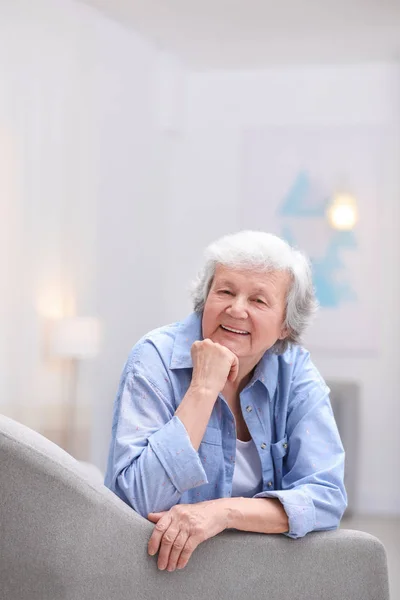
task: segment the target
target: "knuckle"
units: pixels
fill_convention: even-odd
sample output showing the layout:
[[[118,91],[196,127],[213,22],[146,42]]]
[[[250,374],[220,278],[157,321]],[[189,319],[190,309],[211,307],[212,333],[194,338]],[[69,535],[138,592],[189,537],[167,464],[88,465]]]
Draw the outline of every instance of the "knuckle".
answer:
[[[198,539],[202,539],[203,535],[204,535],[204,531],[202,527],[198,526],[194,528],[193,535],[195,537]]]
[[[168,545],[172,545],[172,544],[175,540],[175,536],[171,533],[169,533],[167,532],[163,537],[163,543]]]
[[[162,521],[158,521],[156,525],[155,524],[155,529],[158,531],[163,532],[166,528],[166,524],[161,522]]]
[[[221,356],[222,356],[229,359],[229,360],[234,356],[232,352],[226,347],[222,346],[220,346],[220,348]]]
[[[196,513],[191,513],[189,516],[189,524],[192,530],[198,526],[198,514]]]
[[[178,506],[174,506],[174,507],[170,509],[171,516],[175,523],[179,525],[180,520],[181,520],[184,515],[184,510],[182,510],[182,508]]]

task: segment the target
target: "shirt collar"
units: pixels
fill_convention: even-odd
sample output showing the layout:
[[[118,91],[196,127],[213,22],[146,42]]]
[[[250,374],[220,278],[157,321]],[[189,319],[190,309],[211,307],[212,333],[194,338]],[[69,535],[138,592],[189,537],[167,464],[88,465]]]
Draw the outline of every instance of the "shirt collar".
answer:
[[[203,339],[202,332],[202,315],[197,313],[192,313],[186,319],[181,322],[175,339],[170,364],[170,370],[189,368],[193,368],[193,364],[191,354],[191,347],[194,342]],[[252,386],[258,380],[268,390],[271,400],[275,393],[277,387],[278,369],[278,356],[269,349],[263,356],[256,367],[253,377],[248,387]]]
[[[252,386],[258,380],[268,390],[270,399],[272,399],[276,391],[277,385],[279,366],[278,355],[270,350],[267,350],[257,365],[252,379],[249,385]]]
[[[193,368],[193,365],[191,355],[191,347],[194,342],[203,339],[202,332],[202,315],[197,313],[193,313],[180,323],[174,342],[170,365],[170,369]]]

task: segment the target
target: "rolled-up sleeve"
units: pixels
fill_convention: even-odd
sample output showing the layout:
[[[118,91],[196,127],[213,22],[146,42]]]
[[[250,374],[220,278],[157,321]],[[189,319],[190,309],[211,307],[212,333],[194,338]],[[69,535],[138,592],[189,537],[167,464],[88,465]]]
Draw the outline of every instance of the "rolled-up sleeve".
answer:
[[[192,445],[183,423],[175,415],[175,404],[173,398],[164,393],[146,376],[134,367],[126,367],[123,374],[114,407],[112,436],[105,480],[105,484],[137,512],[145,517],[151,512],[166,511],[179,502],[181,495],[186,491],[207,482],[207,478],[198,454]]]
[[[287,425],[287,455],[284,460],[282,470],[283,474],[281,489],[261,492],[255,497],[278,498],[283,505],[289,521],[289,530],[285,535],[294,538],[299,538],[314,530],[327,530],[336,529],[347,505],[347,497],[344,485],[344,465],[345,455],[329,399],[329,388],[317,377],[314,385],[313,381],[302,388],[302,393],[294,395],[288,414]]]

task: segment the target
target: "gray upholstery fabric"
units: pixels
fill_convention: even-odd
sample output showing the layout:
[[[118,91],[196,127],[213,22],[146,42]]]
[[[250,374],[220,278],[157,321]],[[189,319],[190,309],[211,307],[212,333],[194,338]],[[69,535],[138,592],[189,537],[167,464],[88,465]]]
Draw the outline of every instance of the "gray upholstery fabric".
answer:
[[[79,461],[79,464],[81,471],[83,470],[85,478],[90,480],[94,483],[98,483],[103,484],[104,480],[104,476],[100,470],[94,465],[90,463],[83,461]]]
[[[185,570],[172,573],[157,571],[156,557],[148,557],[146,547],[153,525],[138,515],[101,484],[87,478],[80,464],[54,444],[27,428],[0,415],[0,599],[5,600],[150,600],[158,598],[166,600],[242,600],[248,597],[265,600],[280,600],[290,598],[298,600],[388,600],[388,579],[385,549],[377,539],[365,533],[348,530],[308,534],[305,538],[294,540],[281,536],[228,531],[200,545]]]

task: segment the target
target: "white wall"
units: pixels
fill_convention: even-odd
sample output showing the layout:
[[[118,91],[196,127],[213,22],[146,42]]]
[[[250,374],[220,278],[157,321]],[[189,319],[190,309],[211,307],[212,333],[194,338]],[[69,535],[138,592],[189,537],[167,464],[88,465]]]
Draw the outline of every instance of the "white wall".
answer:
[[[163,257],[167,232],[164,225],[170,141],[164,132],[173,117],[171,103],[162,103],[168,92],[168,82],[179,79],[180,65],[128,29],[109,20],[82,4],[65,0],[18,0],[0,4],[0,189],[1,204],[0,239],[1,292],[0,297],[0,410],[57,440],[65,421],[63,366],[45,355],[45,328],[48,318],[71,314],[99,316],[104,326],[103,348],[97,360],[81,363],[79,386],[79,423],[86,437],[93,413],[92,459],[104,467],[111,427],[111,410],[120,373],[129,349],[143,332],[164,322]]]
[[[175,134],[184,106],[185,84],[184,72],[174,58],[164,53],[152,54],[130,33],[121,38],[120,28],[115,25],[115,30],[108,24],[102,40],[104,44],[101,59],[101,87],[98,91],[101,109],[97,116],[97,126],[101,134],[99,142],[99,187],[97,201],[97,238],[96,243],[97,277],[95,288],[96,311],[105,325],[103,350],[92,366],[96,375],[93,420],[92,460],[104,470],[107,457],[112,418],[112,408],[121,372],[130,350],[137,340],[148,331],[164,324],[167,318],[166,305],[166,283],[169,273],[164,261],[170,235],[167,216],[170,202],[170,173],[175,143]],[[118,54],[109,55],[109,46],[118,50]]]
[[[171,269],[168,292],[169,304],[168,314],[175,319],[188,310],[189,305],[185,298],[185,284],[193,275],[203,247],[216,236],[240,228],[239,216],[241,199],[240,180],[241,169],[240,146],[242,133],[247,129],[281,125],[298,126],[306,125],[331,126],[375,125],[393,129],[394,133],[387,149],[390,160],[387,170],[386,197],[382,198],[382,230],[379,234],[384,259],[381,310],[376,316],[382,329],[382,350],[379,356],[369,358],[314,355],[314,360],[325,377],[358,380],[362,388],[358,509],[364,512],[400,513],[400,484],[396,475],[400,470],[400,445],[398,431],[400,420],[397,368],[398,355],[397,344],[400,328],[397,300],[400,289],[400,235],[400,179],[398,166],[400,162],[400,71],[397,66],[369,65],[360,67],[275,69],[270,71],[191,74],[189,79],[188,98],[189,111],[184,139],[177,150],[174,184],[174,200],[169,217],[171,221],[170,233],[181,242],[169,246],[169,263],[175,267]],[[378,274],[372,274],[371,285],[378,285]]]
[[[94,38],[89,13],[61,2],[41,1],[34,3],[19,0],[0,4],[0,125],[3,153],[7,160],[3,167],[8,173],[8,182],[1,193],[2,218],[0,226],[4,246],[2,254],[3,309],[1,313],[2,377],[1,410],[35,427],[52,428],[58,416],[61,394],[61,365],[45,361],[44,328],[46,319],[71,312],[78,303],[90,311],[90,289],[93,283],[93,242],[94,228],[87,216],[92,212],[95,201],[95,188],[93,152],[97,145],[92,126],[93,85],[88,73],[93,63]],[[78,264],[85,274],[79,273]]]

